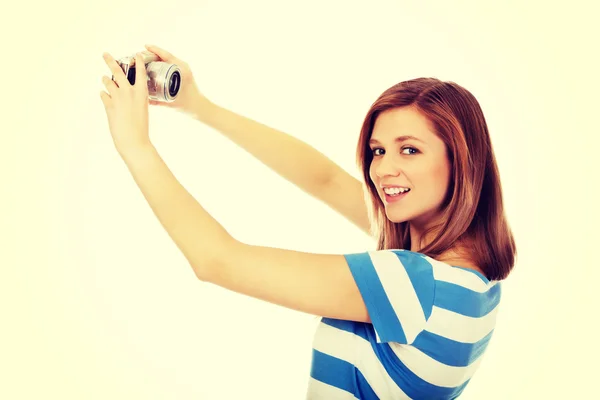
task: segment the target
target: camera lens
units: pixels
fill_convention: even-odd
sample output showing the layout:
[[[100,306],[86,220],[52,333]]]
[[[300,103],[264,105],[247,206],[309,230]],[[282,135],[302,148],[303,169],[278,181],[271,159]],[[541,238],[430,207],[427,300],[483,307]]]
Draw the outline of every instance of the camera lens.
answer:
[[[179,90],[180,86],[180,75],[179,71],[175,71],[171,76],[169,84],[169,95],[173,97],[175,97],[177,94]]]

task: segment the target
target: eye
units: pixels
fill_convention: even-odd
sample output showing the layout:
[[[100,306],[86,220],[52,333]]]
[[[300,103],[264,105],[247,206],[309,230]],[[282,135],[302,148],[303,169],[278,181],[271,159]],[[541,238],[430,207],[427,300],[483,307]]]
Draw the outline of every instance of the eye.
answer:
[[[371,150],[374,156],[382,155],[384,151],[382,148],[375,148],[371,149]],[[380,150],[382,153],[377,154],[379,153],[376,152]]]
[[[408,155],[412,155],[417,153],[420,152],[416,149],[412,147],[407,146],[402,149],[402,154]],[[408,154],[407,152],[408,150]]]

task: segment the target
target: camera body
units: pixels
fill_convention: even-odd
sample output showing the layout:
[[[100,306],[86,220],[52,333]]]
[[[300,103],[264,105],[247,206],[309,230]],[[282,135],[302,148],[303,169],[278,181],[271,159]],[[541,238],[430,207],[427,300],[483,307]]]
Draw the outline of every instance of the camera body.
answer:
[[[148,79],[147,80],[149,98],[153,100],[165,102],[173,102],[178,95],[181,84],[181,72],[179,68],[176,64],[170,64],[160,60],[158,56],[151,52],[146,51],[141,52]],[[135,53],[134,55],[121,58],[116,61],[125,74],[128,80],[132,85],[135,83],[136,65]]]

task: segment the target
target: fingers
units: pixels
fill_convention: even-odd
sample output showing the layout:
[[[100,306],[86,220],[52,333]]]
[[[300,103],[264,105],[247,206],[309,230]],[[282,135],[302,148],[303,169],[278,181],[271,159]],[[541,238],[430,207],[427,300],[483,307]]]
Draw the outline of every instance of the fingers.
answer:
[[[105,91],[101,91],[100,94],[101,99],[105,108],[106,112],[111,108],[111,100],[112,100],[109,94],[108,95]]]
[[[147,100],[148,96],[148,78],[142,54],[138,52],[135,55],[135,63],[137,67],[135,69],[135,84],[131,85],[118,63],[108,53],[104,53],[103,56],[113,75],[113,80],[107,76],[102,76],[102,81],[108,93],[102,91],[100,95],[103,102],[107,110],[113,103],[113,99],[116,99],[124,93],[121,92],[127,88],[140,95]]]
[[[103,56],[106,63],[113,75],[115,80],[119,87],[123,87],[126,85],[130,85],[123,71],[119,65],[116,61],[111,55],[107,53],[103,53]]]
[[[150,51],[157,55],[161,58],[161,60],[168,62],[173,62],[177,58],[169,52],[161,48],[154,45],[152,45],[146,44],[145,47]]]
[[[116,83],[107,76],[102,76],[102,81],[107,90],[110,95],[110,97],[114,96],[115,93],[118,88]]]

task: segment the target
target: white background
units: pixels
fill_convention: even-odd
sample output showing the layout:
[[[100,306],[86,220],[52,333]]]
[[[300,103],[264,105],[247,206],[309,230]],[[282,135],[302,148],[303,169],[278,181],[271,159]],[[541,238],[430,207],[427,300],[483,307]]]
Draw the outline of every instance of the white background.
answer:
[[[420,76],[433,76],[462,84],[479,99],[489,124],[504,186],[506,211],[518,242],[518,264],[504,286],[504,299],[496,331],[485,360],[460,399],[570,399],[596,392],[598,348],[593,328],[597,314],[597,245],[598,103],[597,23],[592,2],[572,1],[550,6],[548,2],[410,1],[129,1],[80,2],[63,0],[14,3],[2,13],[2,222],[0,298],[0,399],[304,399],[316,318],[197,282],[187,263],[157,221],[113,148],[100,95],[102,75],[110,74],[102,58],[102,51],[121,58],[152,42],[171,51],[191,64],[202,91],[218,104],[289,133],[313,145],[358,178],[354,157],[360,125],[369,106],[383,90],[398,82]],[[215,131],[170,110],[151,108],[151,137],[177,178],[236,238],[250,243],[315,252],[359,252],[376,245],[342,217],[282,179]]]

